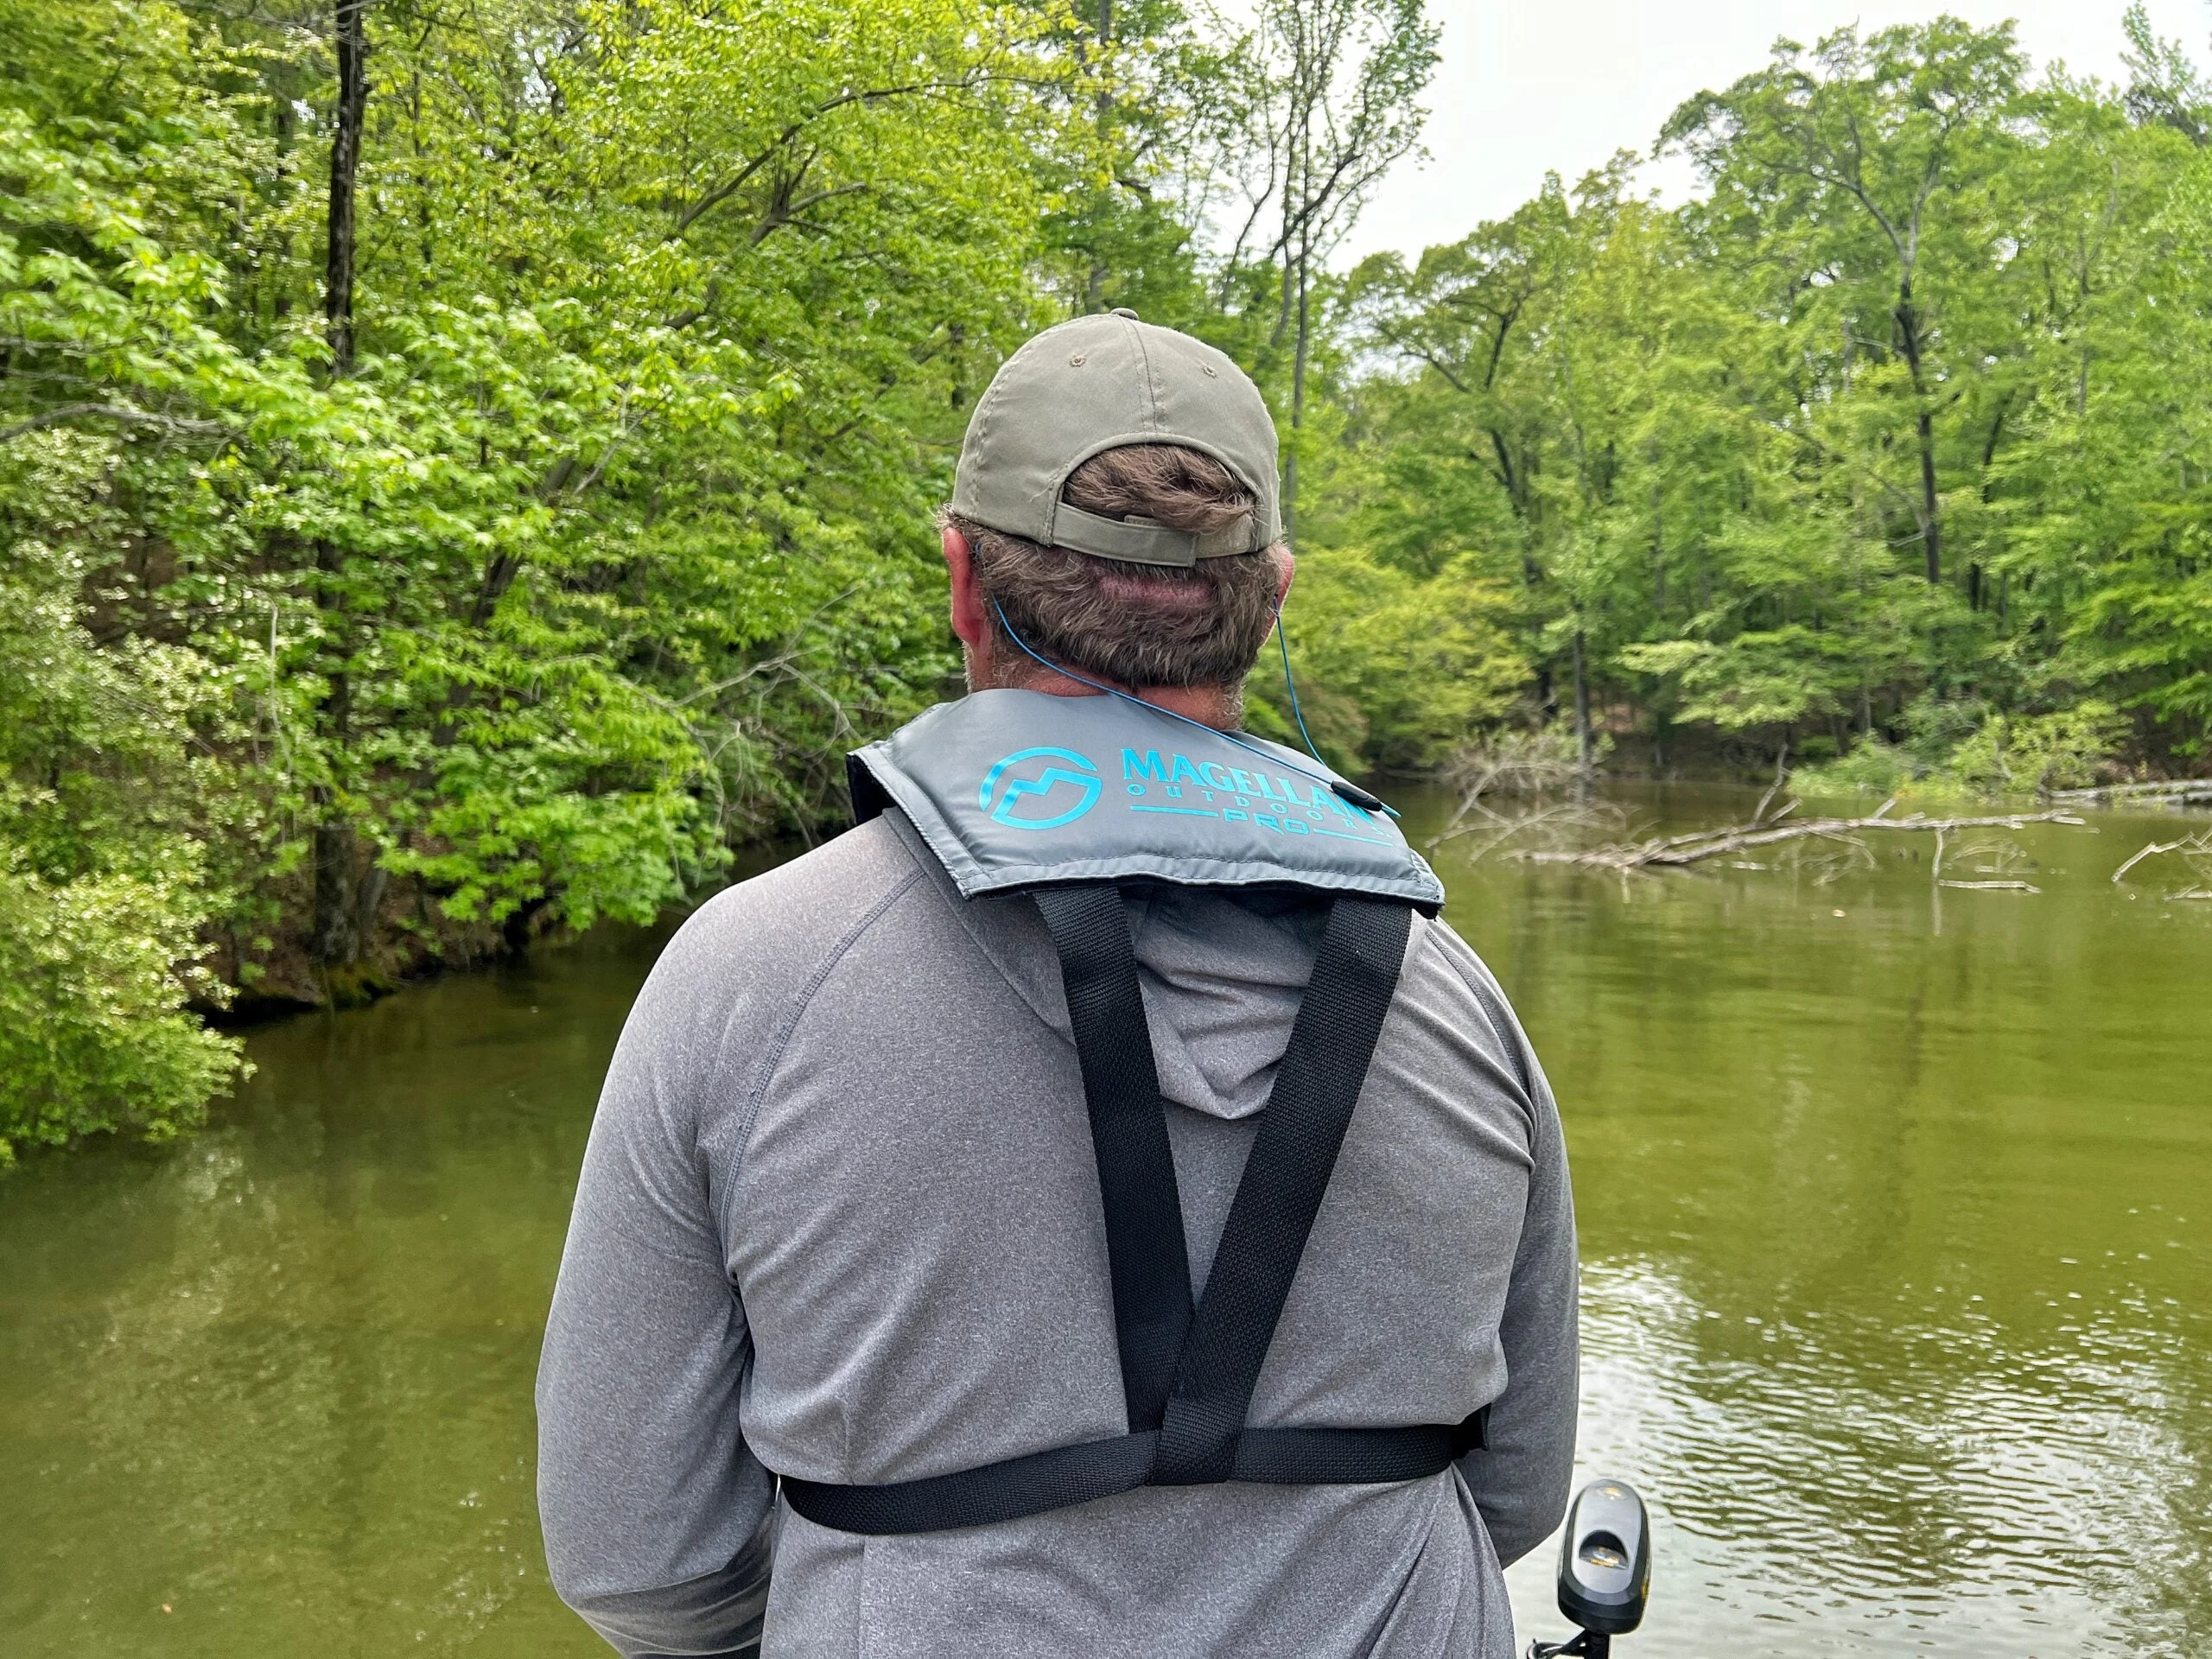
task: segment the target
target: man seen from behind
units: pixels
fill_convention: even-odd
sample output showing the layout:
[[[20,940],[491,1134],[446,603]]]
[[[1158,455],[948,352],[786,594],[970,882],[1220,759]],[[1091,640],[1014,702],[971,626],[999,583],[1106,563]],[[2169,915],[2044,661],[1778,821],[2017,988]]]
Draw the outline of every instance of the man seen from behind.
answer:
[[[1308,755],[1244,734],[1241,694],[1293,575],[1280,536],[1275,433],[1255,386],[1221,353],[1122,311],[1048,329],[1009,359],[974,412],[941,535],[970,691],[854,757],[854,830],[703,906],[669,944],[633,1007],[607,1077],[587,1152],[538,1378],[541,1509],[556,1587],[623,1655],[912,1656],[1215,1656],[1509,1659],[1513,1631],[1501,1570],[1558,1523],[1570,1478],[1577,1386],[1574,1228],[1558,1115],[1539,1066],[1494,978],[1438,915],[1443,893],[1376,799]]]

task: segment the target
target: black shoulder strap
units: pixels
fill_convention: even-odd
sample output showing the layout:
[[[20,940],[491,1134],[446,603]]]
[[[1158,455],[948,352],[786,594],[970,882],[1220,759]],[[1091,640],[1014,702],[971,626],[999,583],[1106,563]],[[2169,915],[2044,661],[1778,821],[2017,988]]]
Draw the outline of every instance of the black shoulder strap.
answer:
[[[1040,891],[1036,899],[1057,947],[1088,1111],[1104,1216],[1116,1321],[1130,1430],[1158,1429],[1192,1314],[1189,1267],[1179,1192],[1125,907],[1119,892],[1109,884]]]
[[[783,1478],[791,1508],[817,1524],[862,1534],[912,1533],[996,1522],[1153,1484],[1238,1480],[1290,1484],[1394,1482],[1431,1476],[1483,1442],[1483,1411],[1457,1425],[1248,1429],[1244,1417],[1351,1119],[1393,996],[1408,936],[1411,910],[1403,904],[1343,896],[1334,899],[1319,955],[1203,1294],[1193,1313],[1178,1188],[1125,908],[1117,889],[1104,884],[1043,891],[1036,898],[1059,953],[1098,1172],[1130,1433],[908,1482],[861,1487]]]
[[[891,797],[856,753],[847,755],[846,769],[853,823],[856,827],[868,823],[878,817],[892,804]]]
[[[1333,902],[1315,966],[1197,1309],[1167,1406],[1155,1482],[1166,1485],[1229,1479],[1249,1402],[1343,1142],[1397,983],[1411,921],[1408,906],[1346,896]]]

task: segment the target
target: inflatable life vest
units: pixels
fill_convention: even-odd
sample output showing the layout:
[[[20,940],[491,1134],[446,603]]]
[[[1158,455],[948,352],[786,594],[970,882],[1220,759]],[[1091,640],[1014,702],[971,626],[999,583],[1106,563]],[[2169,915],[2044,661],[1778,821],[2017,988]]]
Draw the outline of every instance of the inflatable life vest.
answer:
[[[1389,819],[1336,792],[1341,780],[1306,756],[1258,741],[1214,732],[1118,698],[990,690],[935,709],[849,760],[856,820],[899,807],[965,897],[1027,892],[1041,912],[1058,953],[1102,1192],[1128,1433],[935,1477],[873,1486],[782,1479],[791,1509],[819,1525],[861,1535],[921,1532],[1002,1522],[1152,1484],[1384,1483],[1424,1478],[1483,1442],[1481,1412],[1459,1425],[1248,1427],[1247,1410],[1393,997],[1414,909],[1433,915],[1444,898],[1436,877]],[[1317,959],[1203,1292],[1193,1304],[1174,1165],[1121,887],[1162,884],[1308,893],[1330,905]]]

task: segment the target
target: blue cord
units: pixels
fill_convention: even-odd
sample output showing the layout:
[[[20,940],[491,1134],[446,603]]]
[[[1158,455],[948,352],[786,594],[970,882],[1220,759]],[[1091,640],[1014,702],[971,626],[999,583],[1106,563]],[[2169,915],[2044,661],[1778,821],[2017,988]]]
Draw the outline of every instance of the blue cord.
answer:
[[[1254,747],[1234,734],[1150,702],[1052,662],[1038,653],[1015,630],[995,597],[991,603],[1009,639],[1026,654],[1046,669],[1108,695],[1197,728],[1277,766],[1281,766],[1322,785],[1365,811],[1381,810],[1394,818],[1400,817],[1396,810],[1359,786],[1310,771]],[[1313,758],[1325,766],[1317,753]]]
[[[1281,620],[1280,601],[1275,609],[1274,630],[1280,647],[1287,693],[1301,739],[1309,753],[1316,760],[1326,765],[1306,729],[1293,677],[1286,634]]]

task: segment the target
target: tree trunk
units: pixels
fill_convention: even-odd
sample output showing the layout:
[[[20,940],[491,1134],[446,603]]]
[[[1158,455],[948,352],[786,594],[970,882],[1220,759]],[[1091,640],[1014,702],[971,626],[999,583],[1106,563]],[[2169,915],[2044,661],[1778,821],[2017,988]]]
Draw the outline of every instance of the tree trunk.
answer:
[[[276,194],[281,197],[285,189],[290,169],[294,115],[289,99],[274,99],[273,125],[276,152]],[[276,283],[271,308],[274,319],[281,324],[289,315],[291,300],[287,283],[291,262],[292,243],[289,227],[277,230],[273,265]]]
[[[1934,448],[1932,413],[1923,410],[1917,417],[1922,492],[1922,524],[1926,579],[1930,585],[1941,584],[1942,574],[1937,487]]]
[[[1283,515],[1286,537],[1294,537],[1298,486],[1299,435],[1302,428],[1303,401],[1310,340],[1310,308],[1306,250],[1302,246],[1296,258],[1296,307],[1292,404],[1292,437],[1285,467]]]
[[[350,824],[340,819],[326,819],[314,831],[313,849],[315,882],[313,932],[309,946],[315,960],[326,965],[348,964],[358,957],[359,942],[351,897],[354,842]],[[327,806],[331,792],[320,786],[314,793],[318,803]]]
[[[2011,395],[2008,391],[1999,401],[1983,447],[1980,461],[1980,499],[1985,507],[1993,503],[1993,487],[1991,474],[1995,452],[2001,441]],[[1977,612],[1983,609],[1987,583],[1983,567],[1978,561],[1970,565],[1969,575],[1970,608]]]
[[[353,872],[356,842],[353,829],[330,785],[318,784],[310,793],[319,817],[313,836],[313,899],[310,951],[315,959],[326,964],[349,963],[358,957],[360,943]],[[350,676],[341,669],[329,674],[330,689],[321,709],[326,740],[334,753],[342,753],[350,734]]]
[[[1585,635],[1580,628],[1573,636],[1574,717],[1578,758],[1577,786],[1579,793],[1586,796],[1591,789],[1594,774],[1594,759]]]
[[[325,283],[326,329],[335,377],[351,373],[355,358],[353,300],[357,241],[355,206],[366,98],[365,20],[368,0],[336,0],[334,15],[338,86],[330,162]]]
[[[1105,261],[1097,249],[1094,248],[1086,287],[1085,312],[1094,314],[1103,311],[1103,286],[1107,272]],[[1113,41],[1112,0],[1098,0],[1096,33],[1102,65]],[[1096,100],[1096,119],[1099,137],[1103,145],[1109,131],[1112,95],[1102,84]]]
[[[334,16],[339,85],[334,125],[327,211],[325,286],[326,337],[333,355],[333,378],[347,376],[354,366],[353,290],[356,247],[356,188],[365,111],[365,0],[336,0]],[[325,964],[353,962],[359,954],[362,925],[353,873],[357,848],[354,829],[332,787],[319,785],[312,792],[318,818],[313,836],[314,901],[310,950]],[[344,666],[331,668],[320,721],[334,770],[342,764],[350,734],[350,673]],[[343,662],[346,629],[342,619],[343,600],[334,580],[343,565],[340,550],[325,542],[317,547],[317,568],[324,578],[317,591],[317,606],[332,616],[332,646]]]
[[[1942,581],[1941,542],[1932,412],[1926,405],[1927,391],[1923,380],[1921,337],[1910,276],[1900,282],[1898,302],[1895,315],[1901,348],[1907,362],[1915,394],[1921,405],[1916,418],[1922,489],[1919,512],[1927,581],[1933,586]]]

